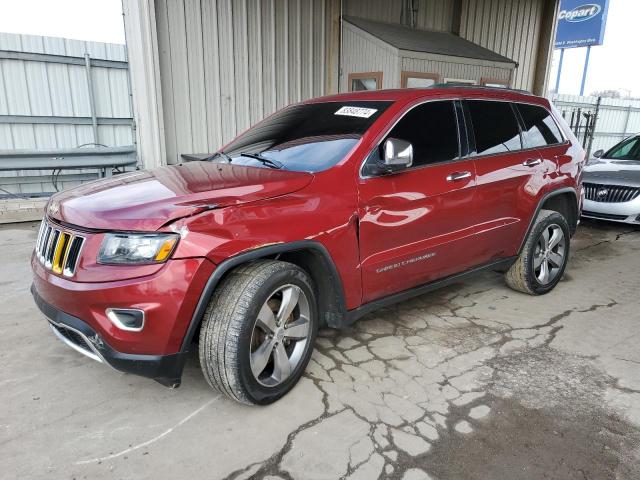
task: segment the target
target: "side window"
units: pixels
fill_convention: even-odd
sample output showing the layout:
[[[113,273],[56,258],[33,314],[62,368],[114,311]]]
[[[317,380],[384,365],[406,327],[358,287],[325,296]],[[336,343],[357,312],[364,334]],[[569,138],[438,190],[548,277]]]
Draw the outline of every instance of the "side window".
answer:
[[[563,138],[558,127],[550,113],[544,108],[539,106],[524,104],[516,104],[522,118],[524,125],[523,138],[526,148],[541,147],[562,143]]]
[[[469,100],[465,102],[471,119],[475,141],[475,150],[471,155],[485,155],[518,150],[522,148],[519,126],[514,112],[510,104],[505,102]]]
[[[410,110],[395,126],[387,136],[387,138],[396,138],[408,141],[412,144],[414,153],[413,166],[419,166],[453,160],[459,157],[458,129],[453,101],[434,101],[420,105]]]

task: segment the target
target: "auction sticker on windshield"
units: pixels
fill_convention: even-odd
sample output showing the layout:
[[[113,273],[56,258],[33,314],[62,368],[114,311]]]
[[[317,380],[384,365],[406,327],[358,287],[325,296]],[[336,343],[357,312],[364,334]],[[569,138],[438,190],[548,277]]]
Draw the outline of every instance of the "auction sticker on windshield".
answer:
[[[334,113],[337,115],[351,116],[355,117],[368,118],[374,114],[378,110],[376,109],[366,108],[362,107],[348,106],[344,106]]]

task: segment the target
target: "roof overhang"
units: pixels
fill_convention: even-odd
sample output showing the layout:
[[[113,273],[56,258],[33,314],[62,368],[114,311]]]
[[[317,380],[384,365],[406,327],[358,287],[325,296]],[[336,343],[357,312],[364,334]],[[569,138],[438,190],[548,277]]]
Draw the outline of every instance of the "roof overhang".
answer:
[[[401,56],[415,58],[421,58],[458,63],[468,63],[470,59],[474,65],[481,65],[513,69],[518,66],[517,62],[463,38],[448,32],[415,29],[397,24],[379,22],[355,17],[346,16],[342,18],[350,27],[354,28],[368,36],[376,39],[377,43],[386,45],[398,51]]]

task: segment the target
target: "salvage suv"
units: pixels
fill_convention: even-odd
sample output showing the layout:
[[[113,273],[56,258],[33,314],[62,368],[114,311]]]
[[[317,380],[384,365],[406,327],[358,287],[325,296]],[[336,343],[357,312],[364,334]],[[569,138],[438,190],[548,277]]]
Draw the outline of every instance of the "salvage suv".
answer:
[[[34,274],[32,293],[55,335],[72,348],[115,369],[148,377],[168,386],[179,387],[186,356],[197,340],[202,371],[211,386],[234,399],[248,404],[268,404],[283,396],[298,382],[310,358],[318,327],[346,327],[370,311],[488,270],[505,272],[507,285],[533,296],[549,292],[561,280],[569,254],[570,237],[576,229],[582,202],[581,178],[585,155],[576,138],[547,100],[524,92],[489,88],[438,86],[434,88],[351,93],[321,98],[290,106],[270,116],[204,160],[114,176],[54,195],[48,203],[31,262]]]

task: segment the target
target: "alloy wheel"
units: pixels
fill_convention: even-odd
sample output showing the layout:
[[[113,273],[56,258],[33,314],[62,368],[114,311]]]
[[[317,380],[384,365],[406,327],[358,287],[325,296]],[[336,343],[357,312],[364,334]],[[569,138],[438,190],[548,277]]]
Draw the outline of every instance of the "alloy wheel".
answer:
[[[302,360],[307,345],[311,327],[310,310],[309,302],[303,290],[295,285],[288,284],[278,288],[269,296],[260,309],[252,332],[250,356],[250,365],[254,378],[262,385],[268,387],[275,387],[288,379]]]
[[[535,249],[533,259],[534,274],[539,285],[547,285],[553,282],[561,271],[564,264],[566,249],[566,241],[564,233],[561,227],[556,224],[550,224],[544,228],[539,237]]]

